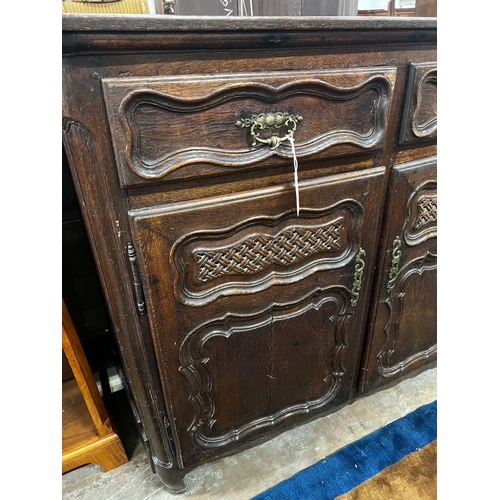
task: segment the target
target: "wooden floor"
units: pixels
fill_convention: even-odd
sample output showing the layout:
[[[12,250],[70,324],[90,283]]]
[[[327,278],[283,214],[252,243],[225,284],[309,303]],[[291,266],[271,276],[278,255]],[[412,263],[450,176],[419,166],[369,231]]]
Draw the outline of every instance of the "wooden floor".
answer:
[[[115,393],[117,411],[115,426],[130,459],[128,463],[106,473],[95,465],[87,465],[62,475],[62,499],[70,500],[248,500],[258,493],[287,478],[306,467],[315,463],[346,445],[401,417],[420,406],[437,399],[437,368],[431,368],[390,388],[360,399],[352,404],[328,416],[295,428],[270,441],[235,455],[200,466],[186,476],[188,491],[182,495],[171,495],[165,490],[157,477],[151,473],[148,460],[136,433],[132,418],[122,391]]]

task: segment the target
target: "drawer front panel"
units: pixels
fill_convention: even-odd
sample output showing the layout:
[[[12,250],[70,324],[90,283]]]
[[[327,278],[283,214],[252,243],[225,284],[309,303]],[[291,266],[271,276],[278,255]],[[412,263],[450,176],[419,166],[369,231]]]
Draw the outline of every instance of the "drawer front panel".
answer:
[[[175,414],[172,426],[179,443],[182,463],[187,466],[227,452],[281,425],[290,425],[313,414],[324,412],[349,400],[360,354],[360,345],[366,310],[361,304],[367,301],[376,251],[378,214],[383,200],[385,168],[374,168],[363,171],[300,182],[301,212],[296,218],[294,185],[283,185],[221,197],[131,211],[130,216],[138,260],[145,283],[146,308],[155,345],[155,351],[166,398]]]
[[[408,84],[404,110],[403,114],[400,138],[400,144],[410,143],[424,139],[431,139],[437,136],[437,63],[419,63],[410,65]]]
[[[290,161],[293,156],[290,140],[284,139],[292,129],[297,158],[343,155],[384,148],[389,110],[395,79],[395,67],[309,73],[297,72],[208,77],[172,77],[103,79],[104,93],[116,159],[122,186],[140,185],[145,183],[203,176],[256,166],[263,168]],[[274,143],[272,137],[283,140]]]

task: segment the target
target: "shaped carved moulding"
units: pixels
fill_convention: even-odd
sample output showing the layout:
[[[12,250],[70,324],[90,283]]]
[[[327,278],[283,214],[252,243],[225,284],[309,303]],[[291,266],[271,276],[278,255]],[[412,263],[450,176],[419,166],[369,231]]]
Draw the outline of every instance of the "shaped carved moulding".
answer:
[[[429,139],[437,137],[437,63],[414,63],[410,65],[408,86],[402,121],[400,140],[400,144],[411,143],[423,139]]]
[[[392,99],[396,70],[390,67],[343,70],[258,74],[205,76],[193,77],[103,78],[103,87],[117,165],[122,187],[147,183],[221,173],[227,173],[228,169],[247,168],[265,160],[266,167],[290,161],[293,155],[290,140],[283,141],[273,148],[254,140],[248,126],[243,126],[259,115],[300,117],[294,130],[295,152],[299,159],[315,155],[316,158],[357,153],[361,151],[382,149],[385,143],[390,103]],[[259,138],[285,137],[291,127],[278,121],[267,130],[258,130]]]
[[[408,320],[414,313],[412,300],[407,298],[409,293],[425,296],[428,306],[424,314],[420,315],[420,329],[433,328],[437,312],[436,307],[436,289],[437,255],[427,250],[424,254],[412,260],[403,263],[394,286],[389,293],[385,303],[389,311],[389,316],[385,329],[385,343],[377,358],[377,364],[378,372],[384,377],[392,377],[406,370],[413,364],[425,361],[437,353],[437,344],[428,345],[428,340],[425,336],[420,337],[418,329],[413,336],[410,343],[406,334],[406,344],[401,348],[398,341],[401,332],[407,332],[410,327]]]
[[[248,315],[228,315],[203,325],[188,334],[181,346],[179,355],[180,373],[188,380],[191,391],[189,399],[194,415],[189,430],[193,440],[202,448],[222,447],[299,415],[321,410],[338,397],[349,398],[343,383],[345,376],[343,360],[347,346],[346,325],[349,320],[350,293],[341,286],[313,294],[295,305],[272,304],[263,311]],[[250,370],[252,374],[251,380],[244,375]],[[232,398],[226,397],[230,386]]]
[[[198,231],[189,234],[176,242],[171,253],[171,267],[176,273],[174,289],[177,297],[185,304],[200,306],[213,301],[222,296],[261,291],[273,285],[294,283],[320,270],[331,270],[344,266],[351,261],[358,247],[358,233],[363,213],[361,205],[356,200],[345,200],[323,210],[303,209],[299,223],[292,211],[277,217],[254,217],[226,229],[215,231]]]

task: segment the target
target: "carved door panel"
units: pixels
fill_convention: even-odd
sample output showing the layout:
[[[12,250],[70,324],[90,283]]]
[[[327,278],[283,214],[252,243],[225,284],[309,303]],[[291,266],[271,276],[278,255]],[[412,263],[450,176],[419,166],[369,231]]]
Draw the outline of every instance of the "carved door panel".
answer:
[[[389,192],[392,198],[389,202],[388,217],[388,238],[382,260],[382,277],[379,295],[374,307],[373,330],[368,333],[360,389],[364,392],[382,385],[435,359],[437,355],[437,170],[436,157],[397,165],[392,171]]]
[[[287,184],[225,196],[129,211],[139,267],[143,276],[146,307],[179,461],[184,467],[232,451],[238,446],[263,434],[349,401],[359,363],[363,327],[366,317],[364,304],[368,301],[377,237],[376,232],[383,194],[385,167],[300,182],[300,217],[296,216],[294,185]]]

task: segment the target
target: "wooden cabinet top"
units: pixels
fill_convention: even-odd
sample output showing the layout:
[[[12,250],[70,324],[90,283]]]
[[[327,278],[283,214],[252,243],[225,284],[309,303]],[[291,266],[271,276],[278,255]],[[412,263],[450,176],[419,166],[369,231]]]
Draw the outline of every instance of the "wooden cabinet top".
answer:
[[[214,17],[143,15],[88,15],[62,14],[62,36],[63,54],[100,52],[162,50],[170,49],[183,50],[200,48],[219,49],[259,49],[325,46],[333,44],[337,47],[347,45],[391,45],[404,43],[421,44],[435,44],[437,40],[437,18],[353,17],[306,17]]]

